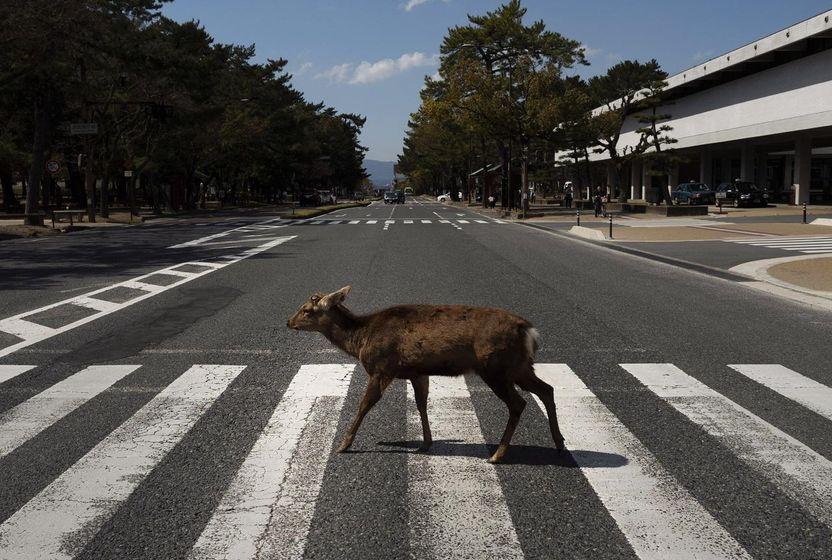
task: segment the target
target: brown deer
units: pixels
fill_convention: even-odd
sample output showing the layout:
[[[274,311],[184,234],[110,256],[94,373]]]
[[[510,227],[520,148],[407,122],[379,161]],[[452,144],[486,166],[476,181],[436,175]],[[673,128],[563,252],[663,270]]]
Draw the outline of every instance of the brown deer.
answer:
[[[500,309],[452,305],[401,305],[363,316],[355,316],[342,304],[352,287],[348,286],[327,295],[316,292],[287,322],[288,328],[319,332],[340,349],[359,360],[370,377],[358,413],[337,452],[348,450],[365,415],[380,399],[384,391],[394,379],[407,379],[412,383],[423,430],[423,442],[419,450],[426,451],[431,447],[432,438],[427,415],[429,375],[455,376],[473,372],[479,375],[483,380],[508,407],[509,419],[499,445],[489,462],[498,462],[504,457],[526,402],[517,392],[515,385],[538,396],[546,408],[552,437],[558,450],[564,449],[564,439],[559,430],[552,387],[536,377],[533,367],[534,354],[537,349],[537,332],[527,320]]]

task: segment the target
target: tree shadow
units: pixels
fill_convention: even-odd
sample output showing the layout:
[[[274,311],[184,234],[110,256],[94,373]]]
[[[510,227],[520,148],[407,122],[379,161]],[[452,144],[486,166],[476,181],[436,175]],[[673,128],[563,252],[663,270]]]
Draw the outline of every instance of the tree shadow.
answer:
[[[548,466],[555,466],[569,468],[616,468],[629,464],[628,458],[618,454],[587,450],[567,450],[560,452],[553,447],[513,444],[509,448],[501,464],[511,465]],[[496,451],[497,445],[487,444],[465,443],[461,440],[452,439],[434,440],[431,450],[424,455],[439,456],[451,456],[480,458],[486,460]],[[417,453],[422,441],[381,441],[377,444],[387,449],[370,449],[349,451],[352,453]]]

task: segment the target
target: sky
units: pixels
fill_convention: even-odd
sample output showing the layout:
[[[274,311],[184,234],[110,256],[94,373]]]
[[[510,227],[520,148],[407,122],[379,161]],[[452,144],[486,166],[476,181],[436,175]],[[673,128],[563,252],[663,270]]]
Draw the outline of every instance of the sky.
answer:
[[[467,23],[467,14],[481,14],[499,7],[500,1],[472,0],[176,0],[164,8],[165,15],[179,21],[198,20],[217,41],[257,46],[257,61],[285,57],[295,86],[311,102],[324,102],[342,112],[357,113],[367,118],[361,139],[369,159],[394,160],[400,152],[409,114],[419,108],[419,92],[426,76],[437,72],[439,47],[448,28]],[[831,0],[524,0],[528,21],[543,19],[548,28],[584,44],[591,65],[576,72],[585,77],[602,73],[611,65],[626,59],[648,60],[654,57],[670,75],[832,8]]]

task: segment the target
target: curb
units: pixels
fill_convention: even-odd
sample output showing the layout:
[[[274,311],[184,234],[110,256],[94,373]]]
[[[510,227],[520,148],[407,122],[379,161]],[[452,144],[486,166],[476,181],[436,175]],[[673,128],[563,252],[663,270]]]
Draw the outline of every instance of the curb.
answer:
[[[823,258],[829,258],[830,254],[824,255],[803,255],[751,261],[732,267],[731,271],[751,277],[758,281],[745,283],[750,287],[778,295],[793,300],[832,311],[832,292],[814,290],[780,280],[768,274],[768,269],[777,265],[790,262]]]
[[[811,225],[830,226],[832,226],[832,218],[815,218],[811,223]]]

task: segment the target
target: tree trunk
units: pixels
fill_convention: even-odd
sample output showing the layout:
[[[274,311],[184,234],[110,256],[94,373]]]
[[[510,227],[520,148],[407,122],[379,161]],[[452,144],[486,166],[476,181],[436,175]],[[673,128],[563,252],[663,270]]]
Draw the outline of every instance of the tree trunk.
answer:
[[[87,165],[84,172],[84,177],[86,196],[86,203],[88,219],[89,223],[94,223],[96,220],[95,203],[95,189],[96,177],[92,168],[91,161],[89,158],[87,161]]]
[[[39,210],[38,201],[41,181],[45,164],[45,155],[51,123],[49,108],[49,104],[44,98],[39,98],[35,101],[34,112],[34,139],[32,153],[32,160],[29,172],[25,212],[25,225],[43,225],[43,220],[41,216],[34,216]]]
[[[500,181],[501,189],[501,207],[504,209],[508,209],[510,202],[509,203],[510,187],[510,181],[509,177],[510,171],[510,154],[508,149],[502,142],[498,142],[498,151],[500,159],[501,171]]]
[[[101,181],[100,202],[100,213],[103,219],[107,219],[109,216],[109,182],[110,180],[108,172],[105,171]]]
[[[18,203],[14,194],[13,185],[14,179],[10,170],[5,168],[0,171],[0,184],[2,184],[3,200],[3,207],[8,213],[18,208]]]

